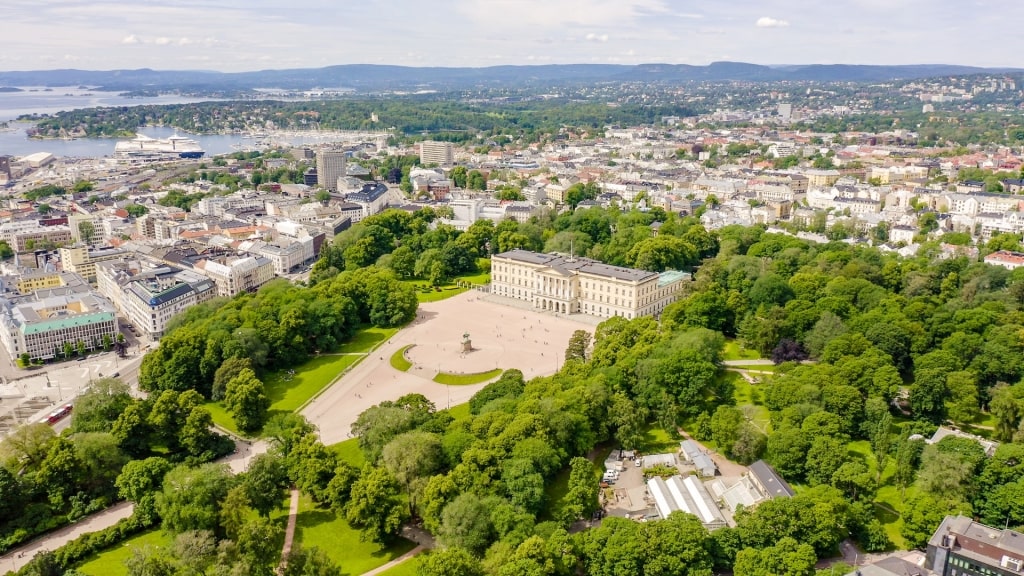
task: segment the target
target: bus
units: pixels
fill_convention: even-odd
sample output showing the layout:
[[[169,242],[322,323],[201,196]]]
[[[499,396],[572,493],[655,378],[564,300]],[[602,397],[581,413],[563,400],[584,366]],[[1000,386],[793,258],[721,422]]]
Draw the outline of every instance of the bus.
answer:
[[[45,420],[45,422],[52,425],[56,423],[67,416],[72,410],[72,404],[69,403],[50,413]]]

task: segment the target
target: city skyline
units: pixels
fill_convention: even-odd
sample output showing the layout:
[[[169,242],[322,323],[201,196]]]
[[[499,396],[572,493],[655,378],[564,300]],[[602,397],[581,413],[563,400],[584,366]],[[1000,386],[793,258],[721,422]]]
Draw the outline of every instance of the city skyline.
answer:
[[[311,67],[356,63],[416,66],[474,66],[568,63],[662,63],[702,65],[713,61],[730,60],[772,65],[793,64],[953,64],[1016,68],[1024,41],[1004,24],[1024,17],[1024,4],[1003,0],[977,0],[967,3],[944,0],[843,0],[831,3],[812,3],[795,0],[735,0],[726,6],[692,1],[646,0],[438,0],[425,8],[408,0],[369,0],[361,3],[312,0],[299,7],[269,0],[226,0],[215,5],[195,0],[154,0],[143,3],[114,0],[85,3],[68,0],[10,0],[5,7],[5,34],[0,43],[0,70],[155,68],[232,71]],[[967,42],[986,30],[985,42]]]

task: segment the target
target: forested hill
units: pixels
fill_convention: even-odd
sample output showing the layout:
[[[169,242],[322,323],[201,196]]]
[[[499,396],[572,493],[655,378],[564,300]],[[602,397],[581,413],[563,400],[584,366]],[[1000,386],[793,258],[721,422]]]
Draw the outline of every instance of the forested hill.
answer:
[[[19,86],[51,86],[88,85],[113,90],[199,89],[233,91],[265,87],[292,89],[308,89],[316,87],[346,87],[362,90],[417,88],[449,89],[476,86],[493,86],[556,85],[568,83],[638,81],[680,83],[695,81],[880,81],[992,72],[1003,73],[1015,70],[938,64],[932,65],[877,66],[865,65],[812,65],[770,66],[732,62],[715,62],[705,66],[674,64],[611,65],[601,64],[581,64],[518,66],[498,66],[478,68],[426,67],[350,64],[311,69],[290,69],[227,73],[207,71],[161,71],[149,69],[94,71],[72,69],[0,72],[0,85]]]

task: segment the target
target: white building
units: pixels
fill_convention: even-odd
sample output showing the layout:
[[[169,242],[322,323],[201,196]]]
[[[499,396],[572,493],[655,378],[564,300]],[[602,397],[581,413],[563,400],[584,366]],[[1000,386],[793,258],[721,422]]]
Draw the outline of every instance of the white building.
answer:
[[[249,256],[221,262],[210,260],[204,260],[196,264],[196,268],[204,273],[216,283],[218,296],[230,297],[242,292],[255,292],[263,285],[274,278],[274,264],[267,258]]]
[[[492,257],[492,275],[491,290],[494,294],[531,302],[536,309],[566,314],[580,313],[604,318],[619,316],[630,319],[642,316],[659,315],[664,308],[678,299],[684,282],[690,279],[690,274],[676,271],[658,273],[608,265],[586,258],[567,258],[552,254],[543,254],[521,250],[512,250]]]
[[[49,359],[64,355],[65,344],[69,343],[76,348],[80,341],[88,351],[102,347],[106,338],[108,344],[113,342],[117,333],[117,321],[113,305],[98,294],[87,293],[37,297],[16,303],[0,297],[0,340],[13,360],[27,352],[32,359]]]
[[[283,238],[273,243],[269,243],[261,241],[245,241],[238,245],[239,250],[268,259],[272,262],[274,270],[277,275],[285,275],[307,262],[312,261],[314,257],[314,239],[310,237],[299,239]]]
[[[648,490],[654,500],[656,509],[662,518],[666,518],[673,512],[680,511],[696,516],[708,530],[713,530],[727,526],[727,521],[705,486],[696,477],[689,475],[685,478],[675,475],[666,480],[656,476],[647,481]]]

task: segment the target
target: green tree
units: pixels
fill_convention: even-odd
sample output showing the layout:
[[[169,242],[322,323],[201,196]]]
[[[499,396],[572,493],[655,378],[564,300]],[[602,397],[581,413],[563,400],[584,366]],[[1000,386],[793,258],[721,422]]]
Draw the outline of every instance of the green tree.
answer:
[[[247,357],[232,356],[225,359],[215,371],[211,395],[211,400],[218,401],[223,400],[228,382],[240,374],[245,369],[253,370],[252,360]]]
[[[82,394],[76,399],[72,416],[71,430],[75,432],[92,432],[109,431],[111,425],[118,417],[132,402],[129,386],[116,379],[110,378],[102,378],[92,382],[87,391]]]
[[[275,573],[274,569],[278,566],[281,548],[278,539],[283,529],[268,518],[259,516],[246,522],[239,531],[237,538],[238,547],[242,555],[248,562],[251,568],[249,573],[255,576],[269,576]]]
[[[278,507],[284,497],[284,491],[288,480],[283,459],[278,455],[271,453],[264,453],[254,457],[241,477],[242,483],[246,490],[250,505],[262,516],[269,517],[270,513]]]
[[[394,478],[403,485],[407,493],[413,495],[413,484],[437,472],[444,466],[444,455],[440,440],[435,434],[421,431],[412,431],[397,436],[384,447],[382,454],[382,462]],[[414,507],[415,501],[410,497],[410,508]]]
[[[812,576],[817,558],[813,547],[807,544],[798,543],[794,538],[783,537],[773,546],[761,549],[746,548],[737,554],[734,569],[735,576]]]
[[[1021,386],[1010,387],[1005,384],[1001,384],[994,387],[991,391],[991,400],[989,404],[990,413],[996,418],[995,433],[996,439],[1001,442],[1006,442],[1012,439],[1018,425],[1022,418],[1022,404],[1019,399],[1019,393]]]
[[[133,460],[126,463],[115,481],[119,496],[136,504],[136,513],[151,518],[155,512],[156,495],[161,489],[164,478],[173,466],[166,459],[159,457],[151,457],[143,460]]]
[[[565,354],[566,361],[574,360],[587,361],[587,352],[590,346],[591,337],[590,333],[584,330],[575,330],[570,338]]]
[[[57,437],[50,443],[46,458],[41,462],[37,477],[38,486],[47,493],[50,503],[57,508],[62,508],[70,503],[70,498],[76,494],[81,483],[85,480],[86,466],[79,456],[73,443],[69,439],[62,437]]]
[[[173,554],[187,574],[203,576],[215,561],[217,552],[217,541],[213,532],[207,530],[183,532],[176,536],[172,548]]]
[[[735,407],[723,405],[716,409],[710,420],[710,426],[711,438],[723,453],[733,457],[733,448],[739,437],[741,429],[744,423],[744,414]]]
[[[401,497],[398,483],[385,468],[365,467],[359,479],[352,486],[350,498],[345,510],[345,517],[352,526],[361,530],[361,539],[382,543],[387,543],[395,537],[406,518],[406,506]]]
[[[438,537],[445,546],[462,548],[471,552],[478,554],[483,552],[491,542],[494,536],[494,528],[491,521],[491,513],[494,503],[494,499],[481,498],[475,495],[467,493],[458,496],[444,508]]]
[[[483,576],[484,573],[479,561],[466,550],[461,548],[446,548],[432,551],[424,556],[417,570],[417,576]]]
[[[218,519],[220,508],[225,500],[233,481],[230,471],[225,465],[208,464],[195,468],[180,466],[173,469],[165,476],[162,491],[157,495],[156,502],[157,511],[163,520],[163,529],[176,534],[192,530],[215,530],[218,526]]]
[[[78,225],[79,235],[83,243],[87,244],[91,244],[96,232],[95,227],[91,221],[81,221]]]
[[[263,383],[259,380],[251,369],[242,369],[237,375],[228,382],[225,391],[224,404],[231,413],[240,430],[249,433],[258,431],[265,422],[270,405],[270,400],[266,395]]]
[[[571,523],[578,519],[589,517],[599,506],[598,496],[600,487],[596,480],[593,465],[590,461],[582,457],[575,457],[570,462],[570,473],[568,491],[562,502],[561,516],[564,523]]]
[[[294,545],[284,561],[285,568],[281,576],[343,576],[342,569],[322,550],[315,546],[307,548]]]
[[[234,540],[238,538],[239,533],[253,511],[250,505],[247,488],[242,485],[235,485],[228,490],[217,516],[217,521],[227,538]]]

